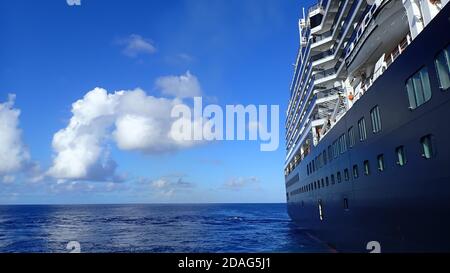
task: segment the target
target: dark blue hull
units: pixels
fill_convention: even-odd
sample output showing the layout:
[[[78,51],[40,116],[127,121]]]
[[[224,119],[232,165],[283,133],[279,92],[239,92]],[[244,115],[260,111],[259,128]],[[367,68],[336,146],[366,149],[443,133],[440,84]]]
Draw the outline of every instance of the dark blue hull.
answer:
[[[437,55],[450,44],[450,4],[438,15],[371,87],[342,118],[301,163],[286,177],[288,198],[288,212],[292,219],[301,227],[309,230],[318,238],[328,243],[339,251],[356,251],[367,252],[366,246],[369,241],[378,241],[381,245],[381,252],[428,252],[441,251],[450,252],[450,90],[441,90],[434,62]],[[311,174],[307,173],[307,164],[317,156],[328,151],[329,146],[352,126],[357,127],[358,120],[365,116],[367,131],[367,139],[355,145]],[[408,78],[424,66],[428,68],[433,98],[416,109],[410,111],[405,84]],[[370,110],[378,104],[382,122],[382,131],[376,134],[372,133]],[[432,135],[433,143],[433,156],[428,159],[424,158],[420,139],[427,135]],[[395,148],[400,146],[405,147],[407,160],[405,166],[399,166]],[[384,171],[377,170],[377,157],[382,153],[384,157]],[[370,167],[369,175],[364,173],[364,162],[368,162]],[[353,168],[358,165],[358,177],[353,177]],[[345,179],[344,169],[349,170],[349,180]],[[319,202],[322,207],[322,220],[319,214]],[[341,182],[336,181],[338,172],[342,177]],[[320,188],[310,186],[320,182]],[[336,182],[332,184],[331,175]]]

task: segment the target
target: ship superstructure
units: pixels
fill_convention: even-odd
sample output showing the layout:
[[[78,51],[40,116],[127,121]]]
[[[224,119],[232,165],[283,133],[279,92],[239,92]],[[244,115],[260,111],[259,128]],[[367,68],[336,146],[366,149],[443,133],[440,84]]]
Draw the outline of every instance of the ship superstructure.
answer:
[[[425,116],[423,104],[429,100],[434,93],[445,91],[450,71],[449,57],[450,25],[448,21],[449,0],[322,0],[302,12],[302,17],[298,23],[300,42],[290,90],[290,98],[286,116],[286,159],[285,163],[286,193],[291,216],[309,228],[315,225],[304,224],[313,221],[324,222],[323,215],[325,207],[344,206],[343,212],[351,215],[348,202],[360,199],[359,195],[368,197],[364,187],[354,184],[359,180],[370,180],[369,174],[373,164],[381,172],[390,168],[385,164],[388,156],[381,152],[370,156],[366,153],[376,145],[382,146],[404,137],[396,128]],[[395,167],[402,166],[402,149],[400,143],[389,156],[395,160]],[[421,61],[424,65],[427,57],[435,63],[424,71],[422,66],[412,67],[415,61]],[[439,117],[429,117],[428,124],[436,122],[441,129]],[[342,181],[351,181],[350,186],[332,187]],[[374,202],[380,196],[383,192],[376,192],[371,195]],[[436,133],[421,141],[434,141]],[[300,208],[312,206],[312,213]],[[450,153],[442,155],[441,161],[448,158]],[[448,147],[443,147],[441,153],[447,153]],[[390,180],[390,176],[376,178]],[[447,173],[440,173],[440,177],[446,177]],[[377,207],[377,203],[365,205]],[[361,157],[361,162],[353,162]],[[381,190],[374,186],[371,190]],[[395,105],[401,108],[396,112]],[[325,228],[322,223],[318,229]],[[430,35],[434,38],[423,38]]]
[[[286,128],[286,148],[287,152],[285,173],[289,173],[309,151],[312,145],[316,145],[327,132],[368,89],[371,85],[403,51],[449,1],[389,0],[321,0],[307,10],[299,21],[300,47],[294,67],[294,76],[290,88],[291,94],[287,111]]]

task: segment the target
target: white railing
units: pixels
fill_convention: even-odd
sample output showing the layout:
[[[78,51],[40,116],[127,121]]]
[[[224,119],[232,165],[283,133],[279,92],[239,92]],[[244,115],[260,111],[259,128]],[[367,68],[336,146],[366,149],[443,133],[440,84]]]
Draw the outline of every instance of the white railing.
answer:
[[[377,79],[378,77],[382,75],[389,66],[401,55],[411,42],[411,37],[409,33],[395,48],[381,63],[371,77],[359,83],[357,87],[354,90],[354,96],[353,103],[355,103],[360,97],[364,95],[365,92],[369,90],[369,89]],[[383,56],[387,56],[384,53]]]

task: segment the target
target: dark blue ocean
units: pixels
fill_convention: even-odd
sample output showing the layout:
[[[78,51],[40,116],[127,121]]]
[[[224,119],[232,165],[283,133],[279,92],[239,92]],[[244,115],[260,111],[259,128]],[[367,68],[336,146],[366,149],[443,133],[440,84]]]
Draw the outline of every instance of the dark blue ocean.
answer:
[[[206,204],[196,205],[186,204],[178,205],[134,204],[132,205],[36,205],[0,206],[0,252],[68,252],[66,248],[68,241],[78,241],[81,247],[81,252],[324,252],[328,251],[327,247],[316,241],[295,225],[288,217],[285,204]]]

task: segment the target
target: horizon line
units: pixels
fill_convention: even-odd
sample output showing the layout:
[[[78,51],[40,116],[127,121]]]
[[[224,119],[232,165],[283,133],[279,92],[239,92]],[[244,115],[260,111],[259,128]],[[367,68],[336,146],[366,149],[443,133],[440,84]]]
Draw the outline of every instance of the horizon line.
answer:
[[[4,204],[0,203],[0,206],[49,206],[51,205],[56,206],[71,205],[75,206],[80,205],[233,205],[237,205],[241,204],[241,205],[274,204],[288,204],[285,202],[209,202],[193,203],[171,202],[173,203],[166,202],[152,203],[128,202],[126,203],[18,203]]]

